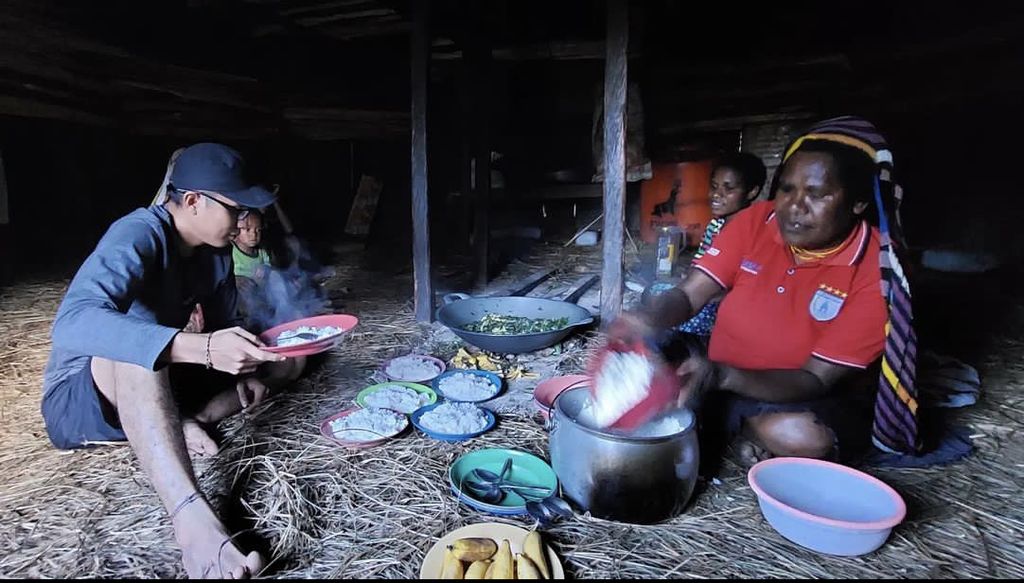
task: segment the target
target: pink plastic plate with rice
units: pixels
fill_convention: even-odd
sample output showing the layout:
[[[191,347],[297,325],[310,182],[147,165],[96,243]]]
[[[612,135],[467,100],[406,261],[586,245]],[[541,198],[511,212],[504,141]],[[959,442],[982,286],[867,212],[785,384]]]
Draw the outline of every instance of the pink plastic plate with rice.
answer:
[[[290,357],[305,356],[316,354],[329,350],[340,343],[344,335],[358,324],[358,320],[355,316],[344,314],[335,314],[310,317],[280,324],[265,331],[259,335],[260,340],[266,344],[264,350]],[[287,346],[275,346],[278,336],[283,332],[296,329],[303,326],[322,328],[330,326],[341,329],[337,333],[314,340]]]
[[[344,447],[358,449],[376,446],[403,433],[408,427],[408,423],[399,431],[391,435],[382,435],[379,439],[366,440],[346,439],[344,436],[346,432],[342,431],[340,435],[335,433],[331,426],[331,422],[346,417],[364,409],[361,407],[354,407],[340,412],[329,417],[323,420],[320,425],[320,432],[322,436],[335,443]],[[359,431],[365,431],[353,429],[353,433]],[[399,415],[405,415],[398,412],[393,412]]]

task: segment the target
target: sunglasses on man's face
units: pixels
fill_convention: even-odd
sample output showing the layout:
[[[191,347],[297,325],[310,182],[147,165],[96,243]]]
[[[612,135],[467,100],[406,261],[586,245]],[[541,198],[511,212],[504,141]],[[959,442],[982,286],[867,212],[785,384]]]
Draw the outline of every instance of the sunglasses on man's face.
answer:
[[[222,201],[207,193],[200,191],[194,191],[203,196],[216,202],[226,209],[234,218],[235,222],[245,220],[253,210],[249,208],[230,205]],[[178,192],[183,194],[188,191],[178,189],[174,189]]]

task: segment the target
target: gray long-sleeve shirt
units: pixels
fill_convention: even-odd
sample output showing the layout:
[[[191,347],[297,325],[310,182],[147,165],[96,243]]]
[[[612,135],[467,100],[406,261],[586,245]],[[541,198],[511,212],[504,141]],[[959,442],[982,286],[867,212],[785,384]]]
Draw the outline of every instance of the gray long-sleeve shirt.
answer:
[[[159,367],[158,358],[174,337],[186,324],[196,304],[202,305],[207,331],[239,324],[236,289],[232,269],[230,249],[197,248],[189,258],[181,255],[178,235],[169,212],[161,206],[134,210],[112,225],[77,272],[57,312],[52,331],[53,347],[44,377],[44,391],[48,391],[85,366],[93,356],[134,364],[155,370]]]

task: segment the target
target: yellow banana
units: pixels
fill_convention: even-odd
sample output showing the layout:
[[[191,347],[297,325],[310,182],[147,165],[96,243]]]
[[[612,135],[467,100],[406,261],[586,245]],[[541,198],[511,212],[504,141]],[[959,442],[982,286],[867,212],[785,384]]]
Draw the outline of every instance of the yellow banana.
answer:
[[[520,554],[516,556],[516,575],[517,579],[542,579],[543,577],[537,567],[531,559],[524,555]]]
[[[464,575],[464,567],[461,561],[457,559],[451,549],[447,548],[445,551],[445,555],[440,578],[445,580],[454,579],[463,579]]]
[[[493,560],[493,571],[490,578],[495,579],[514,579],[514,568],[512,555],[509,541],[506,538],[501,544],[498,551]]]
[[[465,579],[485,579],[486,574],[493,562],[489,560],[480,560],[473,562],[465,572]]]
[[[483,579],[494,579],[493,575],[495,566],[495,562],[490,560],[488,565]]]
[[[533,530],[527,536],[524,542],[523,549],[523,553],[536,567],[545,579],[550,579],[551,575],[547,562],[544,546],[539,531]]]
[[[462,538],[455,541],[449,548],[451,548],[454,556],[461,561],[473,562],[491,558],[498,551],[498,546],[496,542],[489,538]]]

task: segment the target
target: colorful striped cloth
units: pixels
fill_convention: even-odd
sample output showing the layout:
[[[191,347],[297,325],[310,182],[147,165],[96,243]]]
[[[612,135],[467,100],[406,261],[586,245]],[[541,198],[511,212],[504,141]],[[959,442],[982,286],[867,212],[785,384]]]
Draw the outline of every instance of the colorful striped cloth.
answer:
[[[884,138],[870,122],[853,116],[844,116],[819,122],[798,138],[787,148],[784,161],[807,140],[823,140],[841,143],[862,150],[874,160],[878,168],[875,184],[875,201],[879,212],[881,289],[887,303],[889,316],[885,329],[886,338],[875,404],[872,438],[876,447],[889,453],[918,454],[921,448],[918,424],[918,402],[915,381],[917,357],[917,339],[913,327],[913,313],[910,298],[910,288],[896,252],[896,245],[902,241],[898,209],[903,194],[891,180],[893,159]],[[892,201],[893,222],[886,211],[883,189]]]
[[[724,226],[726,221],[726,217],[712,218],[704,232],[703,237],[698,249],[693,257],[693,261],[700,259],[711,245],[712,241],[721,231]]]

